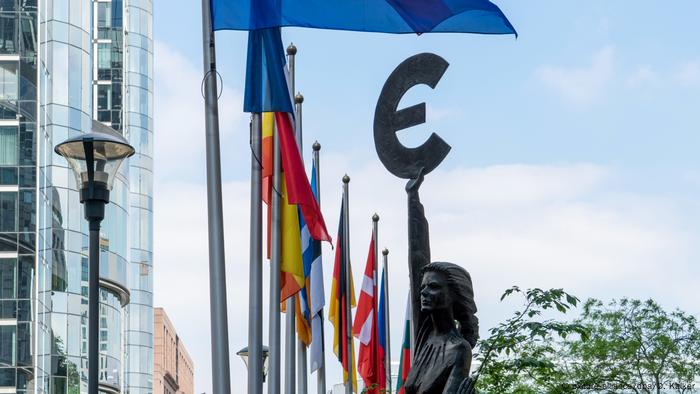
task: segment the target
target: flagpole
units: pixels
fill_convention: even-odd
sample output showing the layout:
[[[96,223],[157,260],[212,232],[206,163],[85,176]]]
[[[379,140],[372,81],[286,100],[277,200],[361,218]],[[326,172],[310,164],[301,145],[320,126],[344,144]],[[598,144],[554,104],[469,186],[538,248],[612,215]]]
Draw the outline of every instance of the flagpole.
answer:
[[[218,98],[217,77],[215,53],[215,42],[211,19],[210,0],[202,0],[203,63],[204,75],[206,156],[207,184],[208,230],[210,289],[211,350],[212,358],[212,391],[218,394],[230,394],[230,375],[226,289],[223,213],[218,112]]]
[[[285,346],[285,394],[295,394],[296,379],[295,372],[295,364],[296,360],[295,351],[296,337],[295,332],[296,314],[295,295],[286,299],[286,323]],[[288,58],[288,67],[290,79],[290,95],[294,92],[295,58],[297,50],[293,44],[290,44],[286,51]],[[297,137],[297,145],[299,148],[298,131],[295,131],[295,137]]]
[[[297,341],[298,348],[297,353],[298,360],[297,361],[297,366],[298,394],[308,394],[307,363],[307,347],[300,338]],[[302,117],[302,104],[305,98],[298,92],[295,97],[296,123],[296,137],[301,157],[303,158],[303,140]],[[308,295],[309,289],[305,289]]]
[[[374,285],[373,294],[373,324],[378,323],[378,307],[379,291],[378,261],[379,250],[378,245],[378,222],[380,218],[376,212],[372,218],[373,225],[372,229],[373,245],[373,257],[374,261],[373,268],[373,281]],[[376,360],[377,364],[372,367],[378,370],[380,365],[378,365],[382,360]],[[378,338],[375,338],[374,347],[378,346]],[[376,377],[376,383],[380,382],[379,377]],[[377,327],[377,332],[383,328]],[[379,388],[373,391],[379,393]]]
[[[386,345],[385,364],[386,382],[386,386],[389,393],[392,391],[391,372],[391,362],[390,327],[389,289],[389,283],[388,258],[389,250],[385,248],[382,252],[383,256],[383,272],[384,300],[384,317],[385,327],[382,328],[385,330]]]
[[[319,315],[321,321],[321,331],[317,339],[321,341],[322,351],[322,363],[316,372],[317,376],[317,394],[326,394],[325,352],[325,338],[323,324],[323,310]],[[321,203],[320,176],[320,154],[321,144],[317,141],[312,145],[313,153],[312,158],[313,162],[313,166],[315,173],[315,184],[317,195],[317,202],[320,209]]]
[[[271,242],[270,291],[269,344],[269,359],[268,394],[279,394],[281,386],[281,336],[280,293],[281,245],[281,233],[280,229],[281,219],[280,211],[281,205],[281,197],[280,193],[281,183],[281,164],[279,135],[276,124],[273,128],[273,184],[272,197]]]
[[[346,360],[348,368],[348,378],[345,387],[346,394],[353,394],[353,388],[354,365],[352,357],[353,351],[351,294],[352,276],[350,260],[349,213],[349,187],[350,177],[346,174],[343,178],[344,230],[344,238],[342,241],[344,255],[346,263],[345,271],[346,291],[345,297],[346,321],[346,337],[347,345]]]
[[[248,366],[248,394],[262,394],[263,386],[262,329],[263,320],[262,311],[262,161],[262,113],[252,113],[250,142],[251,148],[251,199],[250,234],[249,299],[249,328],[248,347],[249,351]]]

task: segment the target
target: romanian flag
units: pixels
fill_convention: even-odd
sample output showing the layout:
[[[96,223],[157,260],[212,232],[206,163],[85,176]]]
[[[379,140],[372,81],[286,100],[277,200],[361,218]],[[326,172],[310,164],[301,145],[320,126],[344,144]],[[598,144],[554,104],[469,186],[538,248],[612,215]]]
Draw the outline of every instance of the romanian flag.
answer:
[[[350,262],[346,261],[343,242],[344,226],[344,204],[342,204],[338,235],[336,243],[336,251],[332,281],[331,296],[329,311],[329,319],[334,327],[333,350],[343,367],[343,382],[348,381],[350,375],[352,379],[352,385],[355,391],[357,391],[357,382],[356,371],[354,367],[354,346],[349,349],[347,348],[348,340],[347,324],[350,317],[346,315],[347,290],[349,290],[350,298],[349,302],[351,307],[355,306],[354,286],[352,280]],[[350,270],[350,278],[349,289],[347,289],[346,274]],[[350,351],[350,363],[346,356]]]
[[[407,302],[405,322],[404,323],[404,330],[401,351],[399,368],[397,380],[396,391],[397,394],[405,394],[404,385],[411,367],[411,318],[412,314],[411,307],[411,300],[410,293]]]
[[[301,247],[301,241],[298,211],[297,206],[289,202],[287,184],[288,174],[283,172],[280,191],[282,196],[281,207],[281,262],[280,266],[281,272],[281,302],[297,293],[304,287],[305,279],[302,260]]]
[[[362,284],[362,288],[353,327],[353,335],[360,340],[360,344],[358,356],[358,372],[363,378],[368,393],[379,394],[386,388],[384,366],[379,353],[379,345],[377,317],[377,278],[375,256],[375,240],[372,236]]]

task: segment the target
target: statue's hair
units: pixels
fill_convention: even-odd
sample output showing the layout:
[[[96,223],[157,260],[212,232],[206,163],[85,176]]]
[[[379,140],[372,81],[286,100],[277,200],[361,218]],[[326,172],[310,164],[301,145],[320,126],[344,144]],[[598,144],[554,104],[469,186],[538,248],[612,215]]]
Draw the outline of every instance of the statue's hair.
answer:
[[[435,272],[443,274],[447,279],[447,284],[452,294],[453,306],[453,314],[459,325],[459,329],[462,336],[474,347],[479,337],[478,328],[478,319],[476,315],[477,309],[474,299],[473,284],[469,273],[462,267],[452,263],[446,262],[432,262],[423,268],[423,274],[427,272]]]

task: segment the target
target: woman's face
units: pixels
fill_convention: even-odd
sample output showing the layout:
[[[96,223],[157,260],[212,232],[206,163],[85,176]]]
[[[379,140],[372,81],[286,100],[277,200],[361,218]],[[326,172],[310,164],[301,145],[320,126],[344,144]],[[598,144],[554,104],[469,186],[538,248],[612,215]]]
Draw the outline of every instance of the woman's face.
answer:
[[[451,307],[452,302],[449,289],[447,283],[447,278],[445,278],[444,274],[438,272],[428,271],[423,276],[420,295],[421,307],[422,310],[428,312],[444,309]]]

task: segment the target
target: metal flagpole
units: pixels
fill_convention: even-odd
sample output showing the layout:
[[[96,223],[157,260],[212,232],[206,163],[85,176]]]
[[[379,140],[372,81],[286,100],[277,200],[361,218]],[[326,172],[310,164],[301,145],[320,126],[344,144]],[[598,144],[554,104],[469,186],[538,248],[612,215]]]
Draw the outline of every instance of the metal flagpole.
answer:
[[[322,310],[319,316],[321,320],[321,332],[316,334],[320,336],[316,338],[321,341],[322,347],[322,361],[321,366],[316,370],[317,378],[317,394],[326,394],[326,385],[325,362],[325,348],[323,323],[324,315]],[[320,174],[320,157],[319,152],[322,146],[316,141],[313,145],[313,154],[312,158],[313,162],[313,166],[315,173],[315,177],[317,197],[317,202],[320,209],[321,205]]]
[[[296,337],[295,332],[296,314],[295,295],[286,299],[286,314],[285,353],[285,394],[294,394],[296,386],[295,366],[296,360],[295,351]],[[290,81],[290,97],[294,89],[295,61],[296,47],[291,43],[287,49],[288,61],[288,66]],[[295,126],[295,137],[297,137],[297,145],[299,148],[298,132]]]
[[[298,344],[297,355],[297,372],[298,394],[308,394],[307,363],[307,348],[301,339],[298,339],[297,344]],[[302,104],[305,98],[298,92],[295,97],[296,127],[296,140],[300,153],[300,155],[303,159],[303,140],[302,117]]]
[[[249,307],[249,328],[248,347],[249,351],[248,366],[248,394],[262,394],[263,386],[262,328],[263,321],[262,310],[262,161],[262,114],[254,113],[251,120],[251,134],[250,138],[251,152],[251,191],[250,242]]]
[[[343,178],[344,230],[344,238],[342,241],[343,251],[346,263],[345,270],[346,293],[345,296],[346,322],[346,331],[347,351],[345,355],[348,368],[348,378],[345,385],[345,390],[346,394],[353,394],[353,372],[354,368],[352,356],[353,352],[352,321],[351,294],[352,276],[350,263],[349,208],[349,187],[350,177],[346,174]]]
[[[373,291],[373,324],[377,324],[378,320],[378,304],[380,284],[379,285],[378,264],[378,257],[379,253],[378,244],[378,226],[379,216],[376,212],[372,217],[373,225],[372,229],[373,245],[373,256],[374,260],[373,275],[373,281],[375,285]],[[377,330],[382,329],[381,327],[377,327]],[[378,369],[379,365],[373,367]],[[375,346],[379,345],[375,342]],[[377,383],[379,380],[377,376]],[[380,362],[382,361],[378,360],[376,361]],[[379,393],[379,390],[375,391]]]
[[[280,213],[281,203],[280,189],[281,185],[281,168],[279,135],[276,125],[273,129],[273,184],[272,197],[271,242],[270,291],[269,346],[268,394],[279,394],[281,386],[281,327],[280,304],[280,276],[281,254],[281,235],[280,231],[281,217]]]
[[[385,330],[386,345],[385,364],[386,382],[386,386],[389,393],[392,393],[391,370],[391,356],[390,333],[390,320],[389,297],[389,283],[388,258],[389,250],[385,248],[382,253],[383,255],[383,269],[384,273],[383,277],[384,295],[384,317],[385,327],[382,328]]]
[[[221,394],[230,393],[230,376],[226,288],[223,219],[218,110],[218,99],[217,76],[215,54],[215,43],[211,19],[210,0],[202,0],[203,63],[204,75],[206,156],[208,221],[209,258],[210,274],[210,304],[212,359],[212,387],[214,393]]]

